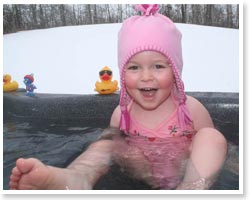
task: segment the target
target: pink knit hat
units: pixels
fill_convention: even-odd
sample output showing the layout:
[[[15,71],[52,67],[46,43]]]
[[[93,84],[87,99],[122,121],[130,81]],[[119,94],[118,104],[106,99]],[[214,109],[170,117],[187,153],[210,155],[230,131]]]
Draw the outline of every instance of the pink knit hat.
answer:
[[[128,133],[130,118],[127,110],[127,106],[130,102],[130,98],[126,91],[125,80],[125,66],[131,58],[131,57],[140,52],[150,50],[159,52],[165,56],[172,67],[172,69],[176,82],[175,89],[173,89],[173,94],[177,102],[179,102],[178,113],[179,121],[182,129],[185,130],[186,124],[191,123],[191,118],[185,103],[186,101],[186,96],[184,90],[184,85],[181,79],[182,65],[183,67],[182,56],[182,51],[181,40],[182,36],[180,32],[169,18],[158,13],[160,7],[156,4],[141,4],[135,6],[135,9],[142,12],[144,16],[133,16],[124,21],[118,36],[118,61],[120,72],[120,81],[121,85],[120,98],[121,117],[120,124],[120,129]]]

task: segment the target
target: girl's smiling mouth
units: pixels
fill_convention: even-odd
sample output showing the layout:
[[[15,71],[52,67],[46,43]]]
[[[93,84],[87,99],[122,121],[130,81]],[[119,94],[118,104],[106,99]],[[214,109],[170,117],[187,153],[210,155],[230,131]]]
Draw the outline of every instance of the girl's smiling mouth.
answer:
[[[156,93],[158,89],[156,88],[144,87],[146,88],[139,88],[139,90],[143,96],[143,97],[148,98],[149,98],[153,97]]]

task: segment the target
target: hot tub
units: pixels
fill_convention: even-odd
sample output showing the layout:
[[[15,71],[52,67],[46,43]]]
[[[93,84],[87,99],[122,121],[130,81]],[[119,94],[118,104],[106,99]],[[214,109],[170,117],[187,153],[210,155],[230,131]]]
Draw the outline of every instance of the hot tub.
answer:
[[[25,92],[22,88],[17,91],[3,94],[3,150],[4,154],[3,165],[4,181],[3,179],[4,190],[8,190],[9,176],[17,158],[22,157],[36,157],[46,164],[61,167],[65,167],[87,148],[90,143],[94,142],[101,133],[103,129],[109,125],[109,121],[114,108],[118,105],[119,99],[119,94],[105,95],[79,95],[41,94],[37,93],[35,98],[25,96]],[[216,127],[224,134],[228,142],[228,155],[224,166],[216,182],[210,190],[239,190],[239,93],[187,92],[187,94],[193,96],[202,102],[209,111]],[[150,190],[151,187],[139,181],[132,179],[122,172],[118,166],[114,165],[108,173],[100,179],[94,188],[96,190]]]

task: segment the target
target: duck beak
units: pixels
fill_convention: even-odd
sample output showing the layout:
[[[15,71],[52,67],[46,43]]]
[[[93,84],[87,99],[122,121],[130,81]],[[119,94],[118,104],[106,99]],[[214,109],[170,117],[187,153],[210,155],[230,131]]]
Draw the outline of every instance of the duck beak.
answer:
[[[110,78],[110,77],[106,72],[101,78],[104,80],[109,80]]]

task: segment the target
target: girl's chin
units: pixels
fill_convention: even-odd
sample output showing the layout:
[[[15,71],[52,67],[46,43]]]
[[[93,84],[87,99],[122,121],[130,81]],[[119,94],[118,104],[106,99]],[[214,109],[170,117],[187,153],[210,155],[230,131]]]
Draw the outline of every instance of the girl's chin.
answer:
[[[159,107],[160,103],[158,104],[151,102],[136,102],[142,109],[150,111],[157,109]]]

